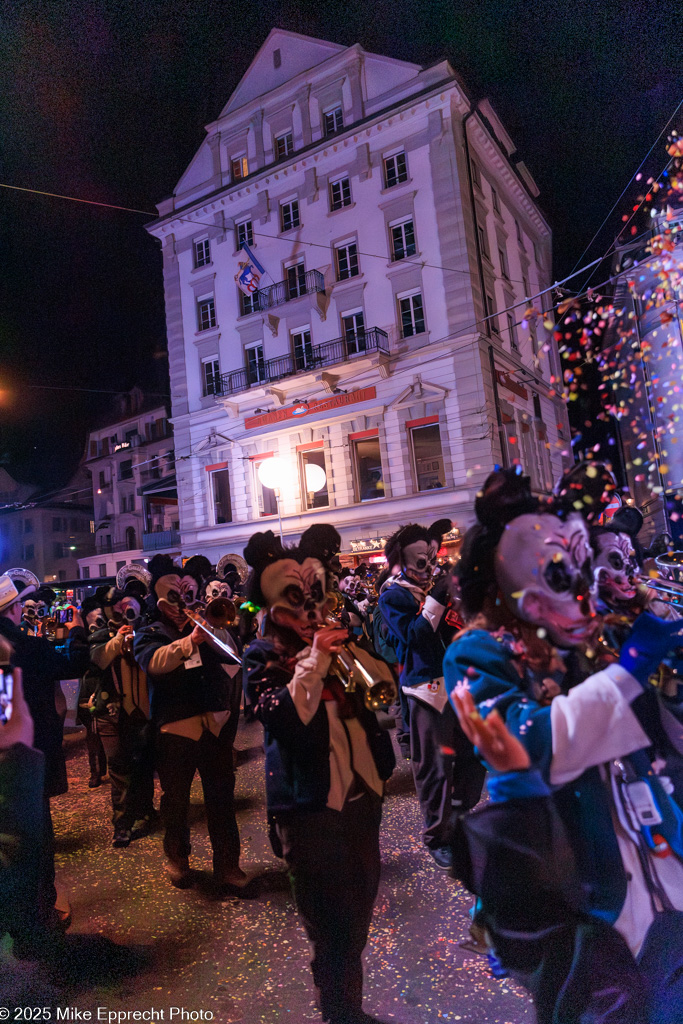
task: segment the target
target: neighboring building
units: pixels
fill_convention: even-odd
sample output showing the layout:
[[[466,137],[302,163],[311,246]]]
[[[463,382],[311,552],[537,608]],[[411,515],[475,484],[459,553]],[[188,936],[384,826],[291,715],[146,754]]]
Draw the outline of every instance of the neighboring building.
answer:
[[[94,538],[92,530],[92,507],[90,503],[88,489],[80,472],[60,491],[44,494],[34,486],[16,483],[4,469],[0,469],[0,571],[18,567],[29,569],[43,582],[55,584],[77,578],[79,557],[90,554],[94,548]]]
[[[169,423],[167,408],[156,398],[147,398],[138,388],[118,398],[118,410],[106,425],[89,432],[83,465],[91,482],[95,527],[95,551],[79,561],[80,578],[84,580],[114,575],[125,563],[133,562],[144,563],[157,551],[179,554],[178,507],[172,430]]]
[[[521,462],[538,492],[547,491],[561,472],[569,438],[566,409],[554,394],[560,372],[555,343],[543,324],[551,299],[536,304],[540,314],[525,321],[526,299],[551,283],[551,232],[536,203],[538,191],[488,100],[474,107],[448,62],[429,68],[273,29],[171,196],[158,205],[159,217],[147,228],[162,244],[174,431],[177,446],[182,554],[239,552],[255,529],[272,527],[280,506],[283,533],[293,540],[313,522],[332,521],[343,535],[343,551],[385,535],[406,521],[428,522],[447,514],[462,527],[471,519],[475,492],[495,463]],[[235,279],[244,242],[266,272],[250,297],[238,290]],[[286,467],[278,494],[259,480],[259,464],[275,454]]]

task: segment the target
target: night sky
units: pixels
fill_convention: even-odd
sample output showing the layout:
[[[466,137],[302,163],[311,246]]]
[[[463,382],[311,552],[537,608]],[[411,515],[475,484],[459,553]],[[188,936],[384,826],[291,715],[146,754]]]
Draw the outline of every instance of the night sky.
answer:
[[[0,5],[0,178],[2,182],[151,211],[171,191],[204,136],[204,125],[215,119],[270,30],[277,26],[426,65],[448,57],[473,98],[490,98],[542,191],[540,201],[554,231],[555,279],[569,272],[683,96],[682,17],[675,4],[619,0],[553,0],[534,5],[518,0],[361,2],[357,0],[305,2],[212,2],[208,0],[4,0]],[[163,389],[157,352],[165,345],[160,249],[142,228],[148,217],[0,189],[0,420],[0,460],[15,477],[53,487],[64,483],[82,455],[87,426],[103,413],[110,396],[72,389]],[[606,251],[638,192],[634,184],[586,259]],[[660,173],[666,161],[663,139],[647,164],[647,173]],[[683,133],[683,116],[673,123]],[[39,384],[71,390],[43,390]]]

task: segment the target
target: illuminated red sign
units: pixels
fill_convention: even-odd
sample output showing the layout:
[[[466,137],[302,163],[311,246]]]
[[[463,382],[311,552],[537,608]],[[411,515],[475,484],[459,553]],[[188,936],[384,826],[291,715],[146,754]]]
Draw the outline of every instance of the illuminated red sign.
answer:
[[[286,421],[291,419],[322,412],[328,411],[371,400],[376,398],[376,389],[375,386],[356,390],[345,394],[334,395],[327,399],[317,400],[306,403],[301,403],[289,408],[276,410],[258,416],[245,418],[245,429],[249,430],[255,428]]]

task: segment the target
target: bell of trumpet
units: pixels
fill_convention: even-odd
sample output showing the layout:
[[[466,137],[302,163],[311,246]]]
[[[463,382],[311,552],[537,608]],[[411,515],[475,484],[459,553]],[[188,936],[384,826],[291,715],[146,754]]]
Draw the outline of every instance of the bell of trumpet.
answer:
[[[368,652],[351,640],[343,643],[341,650],[332,657],[330,672],[339,679],[348,694],[362,689],[364,702],[367,709],[374,712],[386,709],[396,702],[397,694],[396,682],[389,666],[375,655]],[[332,615],[328,615],[324,624],[339,628],[340,622]]]

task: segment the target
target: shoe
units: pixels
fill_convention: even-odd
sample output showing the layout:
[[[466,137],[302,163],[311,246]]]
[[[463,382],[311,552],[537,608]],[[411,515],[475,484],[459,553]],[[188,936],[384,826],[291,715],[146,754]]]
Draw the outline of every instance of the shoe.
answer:
[[[92,774],[88,782],[88,788],[93,789],[98,787],[102,784],[102,779],[100,775]]]
[[[182,858],[178,861],[167,861],[167,869],[169,880],[174,887],[180,889],[186,889],[192,886],[192,875],[189,866],[189,862],[187,858]]]
[[[114,830],[114,835],[112,841],[112,847],[117,848],[125,848],[130,845],[132,836],[131,830],[121,826],[116,826]]]
[[[452,870],[453,862],[452,852],[450,847],[445,846],[428,850],[437,867],[441,870]]]
[[[136,819],[130,833],[130,838],[132,842],[148,835],[151,830],[151,821],[147,818]]]
[[[237,866],[229,869],[214,870],[214,880],[219,887],[223,888],[237,890],[243,889],[248,885],[250,880],[248,875]]]

